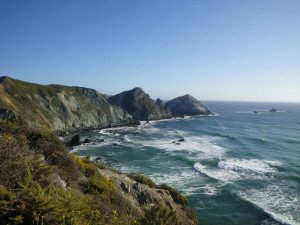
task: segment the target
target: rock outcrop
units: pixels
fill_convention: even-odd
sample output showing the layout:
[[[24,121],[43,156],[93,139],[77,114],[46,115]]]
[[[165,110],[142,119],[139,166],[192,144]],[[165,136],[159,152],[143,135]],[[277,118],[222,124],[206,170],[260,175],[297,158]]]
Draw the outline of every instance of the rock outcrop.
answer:
[[[171,114],[171,112],[167,106],[167,105],[163,103],[163,101],[159,98],[157,98],[156,102],[155,102],[161,110],[163,110]]]
[[[31,124],[43,125],[57,132],[82,130],[135,124],[138,122],[133,119],[131,115],[121,108],[108,103],[105,96],[95,90],[81,87],[73,87],[58,85],[40,85],[16,80],[9,77],[0,77],[0,109],[6,109],[1,111],[2,117],[20,117]]]
[[[201,115],[205,115],[212,114],[212,113],[207,106],[203,104],[199,101],[190,95],[186,94],[188,95],[181,96],[167,102],[166,105],[170,110],[173,114],[175,116],[183,116],[187,115],[190,116]]]
[[[14,111],[9,109],[0,109],[0,119],[12,121],[16,120],[17,117]]]
[[[120,194],[128,201],[132,208],[136,209],[141,215],[142,211],[142,205],[148,208],[155,204],[160,204],[166,206],[172,210],[174,210],[179,217],[182,224],[189,225],[195,224],[195,220],[194,222],[187,213],[189,212],[184,210],[184,206],[175,202],[172,197],[172,196],[168,190],[157,188],[152,188],[147,185],[140,183],[128,178],[125,174],[119,174],[115,173],[108,169],[99,169],[99,172],[103,175],[112,180]]]
[[[139,120],[157,120],[162,119],[171,118],[172,115],[170,111],[165,107],[163,103],[156,104],[141,88],[135,88],[131,90],[123,92],[119,94],[107,98],[107,101],[112,104],[120,107],[126,110],[130,114],[131,114],[134,119]]]

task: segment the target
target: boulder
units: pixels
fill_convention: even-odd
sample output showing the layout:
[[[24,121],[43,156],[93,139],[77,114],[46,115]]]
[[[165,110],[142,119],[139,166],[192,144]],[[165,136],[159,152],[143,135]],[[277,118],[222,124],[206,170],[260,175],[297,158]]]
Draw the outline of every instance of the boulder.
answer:
[[[77,146],[81,144],[80,140],[80,136],[81,135],[77,134],[73,136],[70,143],[71,146]]]
[[[278,111],[274,108],[273,108],[268,111],[272,112],[276,112]]]
[[[84,143],[91,143],[93,141],[91,139],[87,138],[84,140]]]

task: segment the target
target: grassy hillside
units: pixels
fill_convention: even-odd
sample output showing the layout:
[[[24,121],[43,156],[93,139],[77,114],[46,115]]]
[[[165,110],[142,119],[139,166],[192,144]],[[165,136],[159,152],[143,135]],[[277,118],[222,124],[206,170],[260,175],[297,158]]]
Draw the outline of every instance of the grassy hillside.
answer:
[[[72,87],[57,85],[40,85],[16,80],[9,77],[0,77],[0,109],[9,109],[14,111],[18,116],[32,124],[40,124],[52,129],[53,130],[77,130],[89,128],[95,128],[130,124],[135,122],[130,115],[120,108],[119,107],[110,105],[102,94],[92,89],[77,87]]]

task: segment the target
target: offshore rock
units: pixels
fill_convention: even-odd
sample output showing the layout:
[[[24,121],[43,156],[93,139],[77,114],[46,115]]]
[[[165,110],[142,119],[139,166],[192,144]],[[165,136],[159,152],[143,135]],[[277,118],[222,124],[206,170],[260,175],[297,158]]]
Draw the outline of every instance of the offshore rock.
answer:
[[[70,145],[73,146],[77,146],[81,144],[80,140],[80,136],[81,135],[77,134],[73,136],[70,142]]]
[[[173,114],[175,116],[186,116],[184,115],[190,116],[203,115],[207,115],[212,114],[212,113],[207,106],[203,104],[199,101],[190,95],[186,94],[188,95],[181,96],[174,99],[166,103],[167,106]]]
[[[107,98],[107,101],[112,104],[120,107],[127,111],[130,115],[131,114],[134,119],[139,120],[157,120],[162,119],[171,118],[171,112],[166,108],[165,108],[163,104],[161,105],[156,104],[141,88],[135,88],[131,90],[123,92],[119,94]]]

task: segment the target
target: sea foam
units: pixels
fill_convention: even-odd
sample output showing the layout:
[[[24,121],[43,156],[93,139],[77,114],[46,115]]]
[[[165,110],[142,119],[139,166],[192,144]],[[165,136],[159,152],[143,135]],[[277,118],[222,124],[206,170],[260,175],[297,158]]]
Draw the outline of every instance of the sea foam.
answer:
[[[227,170],[231,170],[243,173],[255,175],[262,175],[271,174],[276,172],[276,169],[270,166],[270,164],[265,161],[256,159],[240,159],[234,158],[232,159],[228,159],[224,161],[220,161],[218,164],[219,168]]]
[[[211,168],[204,166],[199,163],[195,163],[194,165],[194,169],[199,173],[223,182],[225,183],[229,183],[240,178],[239,174],[237,172],[233,171],[227,171],[221,170],[217,168]]]
[[[252,189],[244,191],[239,191],[238,194],[239,197],[248,201],[252,203],[260,208],[265,212],[273,219],[278,222],[282,224],[291,225],[300,225],[300,212],[299,197],[294,190],[292,190],[286,185],[282,183],[281,185],[275,185],[271,184],[264,188],[260,189]]]

